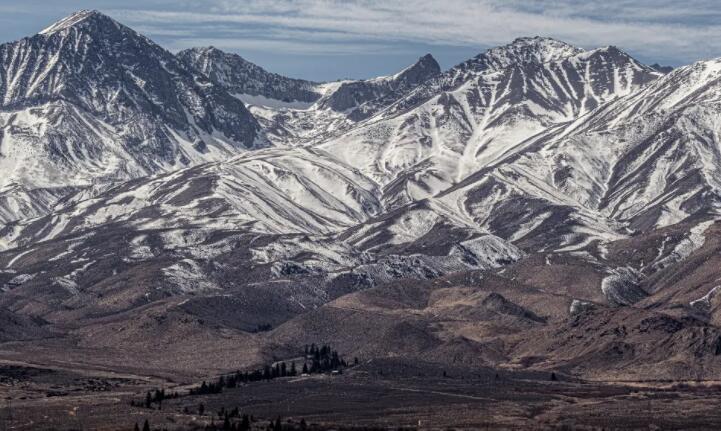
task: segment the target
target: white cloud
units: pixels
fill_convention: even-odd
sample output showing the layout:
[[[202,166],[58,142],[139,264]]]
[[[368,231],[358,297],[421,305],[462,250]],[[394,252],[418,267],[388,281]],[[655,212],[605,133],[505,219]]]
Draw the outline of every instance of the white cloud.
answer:
[[[176,41],[179,46],[193,40],[213,41],[217,45],[252,46],[291,52],[336,53],[355,44],[368,48],[368,40],[453,45],[476,45],[482,47],[506,43],[519,36],[532,35],[550,36],[588,48],[612,44],[644,57],[679,63],[721,55],[721,27],[716,22],[721,12],[714,2],[694,0],[683,3],[668,0],[644,1],[610,0],[599,3],[581,2],[572,0],[530,1],[510,0],[448,0],[444,1],[418,0],[395,1],[361,0],[205,0],[182,4],[174,10],[116,10],[110,12],[131,24],[141,25],[152,38],[154,32],[186,31],[187,41]],[[238,41],[238,34],[231,30],[213,33],[213,26],[247,29],[242,35],[249,36],[244,42]]]

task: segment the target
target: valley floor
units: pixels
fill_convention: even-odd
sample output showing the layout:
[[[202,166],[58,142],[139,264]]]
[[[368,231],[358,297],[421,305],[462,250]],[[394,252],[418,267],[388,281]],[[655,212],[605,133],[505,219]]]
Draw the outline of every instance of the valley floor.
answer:
[[[305,420],[310,429],[398,429],[700,429],[717,429],[721,424],[721,384],[717,382],[693,382],[669,384],[662,382],[587,382],[559,375],[555,381],[547,373],[491,369],[453,368],[388,359],[363,361],[340,375],[314,375],[283,378],[250,384],[211,395],[186,395],[189,387],[186,376],[173,379],[97,370],[89,371],[84,365],[43,367],[17,361],[0,362],[0,390],[3,399],[0,408],[0,424],[3,430],[70,430],[74,429],[129,430],[148,419],[152,429],[186,430],[203,429],[212,423],[222,428],[223,420],[218,411],[236,409],[255,418],[252,429],[265,429],[270,421],[281,418],[285,429],[299,429],[300,420]],[[178,392],[182,396],[164,401],[161,410],[130,406],[130,400],[143,400],[147,390],[161,387],[168,393]],[[202,416],[198,411],[201,404],[205,407]],[[240,421],[231,417],[231,424]]]

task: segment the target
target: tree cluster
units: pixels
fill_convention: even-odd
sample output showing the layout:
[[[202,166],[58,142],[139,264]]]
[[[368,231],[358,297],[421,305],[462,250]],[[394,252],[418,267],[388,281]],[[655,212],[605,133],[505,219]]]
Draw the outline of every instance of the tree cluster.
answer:
[[[227,388],[231,389],[243,384],[261,381],[267,381],[282,377],[289,377],[298,375],[295,362],[292,362],[289,367],[286,362],[280,362],[273,365],[266,365],[263,369],[259,369],[249,372],[236,371],[234,374],[222,375],[214,382],[209,382],[203,381],[199,387],[190,390],[190,395],[216,394],[221,393],[223,389]]]
[[[261,381],[269,381],[277,378],[292,377],[300,374],[295,363],[277,362],[255,370],[242,372],[237,370],[234,374],[222,375],[215,381],[203,381],[199,387],[190,390],[190,395],[201,395],[222,393],[223,389],[231,389],[241,385]],[[348,365],[340,355],[328,345],[319,346],[313,344],[305,346],[304,355],[305,360],[300,373],[305,374],[317,374],[335,371],[342,372]],[[356,357],[353,363],[358,364],[358,360]]]
[[[305,345],[305,356],[306,360],[310,360],[310,365],[309,367],[304,363],[303,373],[322,373],[337,370],[342,370],[342,368],[346,368],[348,365],[339,355],[337,351],[333,350],[330,345],[324,345],[319,347],[314,344],[309,345],[311,346]]]
[[[148,391],[144,400],[140,401],[131,400],[130,405],[136,407],[142,407],[150,409],[154,408],[156,405],[159,410],[162,410],[162,404],[164,400],[169,399],[178,398],[179,394],[176,392],[167,395],[164,389],[157,389],[154,391]]]
[[[241,415],[236,407],[235,409],[228,411],[223,410],[222,414],[218,415],[223,418],[223,422],[222,426],[218,426],[214,425],[206,426],[206,430],[211,431],[219,430],[228,431],[249,431],[251,428],[251,418],[246,414]]]

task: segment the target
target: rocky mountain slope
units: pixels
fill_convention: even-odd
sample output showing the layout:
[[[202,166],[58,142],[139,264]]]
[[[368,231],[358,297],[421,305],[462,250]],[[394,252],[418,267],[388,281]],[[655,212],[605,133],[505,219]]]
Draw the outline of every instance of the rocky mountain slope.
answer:
[[[640,64],[626,54],[612,47],[586,52],[552,39],[521,38],[506,46],[493,49],[453,68],[430,80],[361,126],[323,144],[323,148],[345,161],[353,160],[366,173],[395,193],[389,199],[398,199],[403,203],[435,195],[480,169],[490,166],[522,147],[526,140],[552,127],[579,118],[603,103],[632,93],[659,76],[657,72]]]
[[[200,73],[188,67],[169,52],[132,30],[97,12],[83,11],[66,18],[32,37],[0,45],[0,127],[2,138],[0,168],[5,174],[0,182],[3,193],[3,222],[38,215],[52,207],[59,187],[80,187],[102,182],[126,180],[175,169],[194,163],[226,158],[242,150],[262,145],[258,123],[241,102]]]
[[[250,110],[263,125],[267,137],[275,146],[306,145],[341,134],[358,123],[402,98],[410,91],[427,80],[440,74],[440,66],[430,54],[423,56],[416,62],[393,75],[364,80],[350,80],[322,83],[316,83],[283,77],[266,71],[234,54],[225,53],[213,47],[186,50],[179,53],[178,57],[190,66],[202,71],[216,84],[223,87],[247,104]]]
[[[719,179],[719,60],[701,62],[668,72],[643,65],[615,46],[586,51],[550,38],[523,38],[489,50],[444,72],[430,55],[393,75],[366,80],[316,83],[274,75],[234,55],[211,48],[185,50],[176,56],[98,12],[80,12],[30,38],[0,46],[0,169],[8,173],[0,182],[0,305],[15,327],[8,334],[59,334],[76,349],[115,347],[143,352],[151,335],[172,343],[170,333],[196,340],[227,336],[252,340],[251,357],[321,339],[363,355],[388,355],[477,366],[555,368],[589,377],[629,376],[712,375],[718,344],[715,251],[718,243]],[[674,356],[670,359],[648,346],[667,345]],[[697,367],[682,371],[677,364],[697,357]]]
[[[288,78],[277,74],[271,73],[235,54],[227,53],[213,47],[187,49],[180,52],[176,55],[180,60],[200,71],[212,81],[224,87],[240,98],[249,101],[258,96],[291,105],[295,102],[311,104],[322,96],[316,87],[320,84],[304,80]]]

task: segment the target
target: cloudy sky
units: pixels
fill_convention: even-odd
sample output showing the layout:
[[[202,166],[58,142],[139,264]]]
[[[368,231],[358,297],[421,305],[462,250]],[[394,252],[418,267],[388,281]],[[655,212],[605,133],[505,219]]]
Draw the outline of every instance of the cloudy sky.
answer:
[[[79,9],[97,9],[132,27],[174,52],[187,47],[212,45],[238,54],[270,70],[291,76],[319,80],[371,77],[391,73],[429,52],[446,68],[473,56],[489,47],[507,43],[519,36],[549,36],[586,48],[616,45],[643,61],[677,66],[701,59],[721,56],[721,4],[716,0],[608,0],[599,2],[572,0],[445,0],[441,1],[421,0],[3,0],[0,4],[0,41],[10,41],[36,33],[50,23]]]

